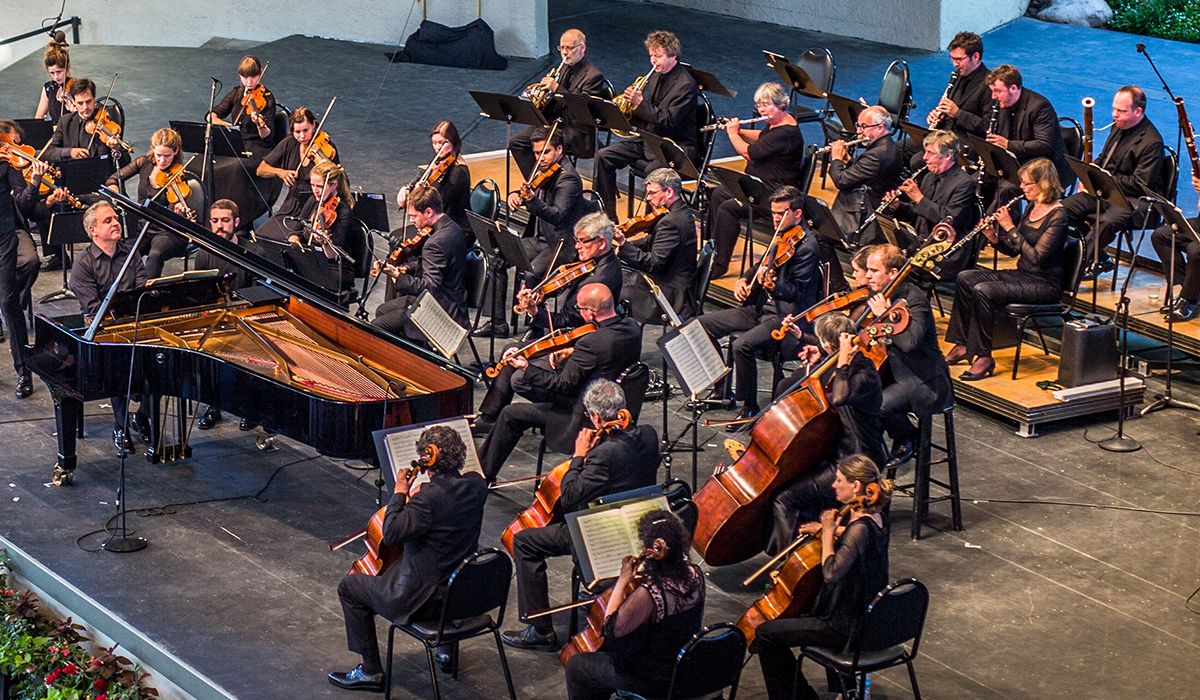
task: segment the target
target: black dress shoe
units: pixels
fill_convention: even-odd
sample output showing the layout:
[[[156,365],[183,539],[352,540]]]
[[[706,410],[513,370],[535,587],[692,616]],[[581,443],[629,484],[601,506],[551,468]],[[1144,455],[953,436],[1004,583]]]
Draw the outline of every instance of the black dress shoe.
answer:
[[[534,626],[530,625],[519,631],[506,631],[501,636],[504,643],[508,646],[519,649],[543,651],[556,651],[559,647],[556,634],[553,630],[547,633],[541,633]]]
[[[215,424],[223,419],[221,411],[210,406],[201,417],[197,420],[197,427],[201,430],[210,430]]]
[[[478,415],[471,425],[471,432],[474,437],[483,437],[490,433],[494,426],[494,421],[483,415]]]
[[[904,439],[894,441],[892,450],[885,468],[888,469],[893,469],[906,462],[913,456],[913,450],[914,448],[912,439]]]
[[[241,431],[246,431],[253,430],[257,425],[248,419],[242,418],[239,423],[238,429]]]
[[[132,442],[122,429],[114,429],[113,434],[113,444],[117,451],[119,457],[136,453]]]
[[[511,334],[511,329],[508,323],[503,322],[499,323],[492,323],[484,325],[473,333],[474,336],[480,338],[508,338]]]
[[[1115,269],[1115,263],[1111,258],[1105,257],[1099,261],[1096,265],[1089,265],[1082,274],[1081,279],[1086,280],[1094,280],[1101,275]]]
[[[979,358],[986,359],[987,363],[980,363],[978,358],[975,365],[974,363],[971,368],[961,374],[959,378],[963,381],[977,381],[985,378],[993,374],[996,366],[994,359],[990,358]],[[978,369],[975,368],[978,364]]]
[[[62,256],[54,256],[45,260],[41,263],[40,268],[43,271],[58,271],[63,269],[64,262]]]
[[[532,341],[538,337],[535,332],[531,327],[522,335],[519,342],[523,344]]]
[[[330,683],[342,689],[380,692],[384,690],[383,673],[369,674],[363,672],[361,664],[347,672],[330,672],[327,676]]]
[[[33,391],[33,387],[31,377],[28,373],[26,373],[19,377],[15,387],[15,397],[18,399],[23,399],[29,397]]]
[[[140,441],[146,444],[151,444],[153,440],[153,435],[149,418],[143,414],[135,412],[131,417],[131,428],[134,432]]]
[[[1169,321],[1184,322],[1192,319],[1196,317],[1199,309],[1197,303],[1188,301],[1182,298],[1176,298],[1171,305],[1170,310],[1165,314]]]

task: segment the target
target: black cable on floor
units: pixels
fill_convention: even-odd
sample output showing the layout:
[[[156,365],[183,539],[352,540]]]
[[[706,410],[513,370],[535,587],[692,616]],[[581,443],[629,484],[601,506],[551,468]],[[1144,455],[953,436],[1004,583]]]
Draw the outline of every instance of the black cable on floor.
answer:
[[[1142,443],[1144,452],[1155,462],[1164,467],[1187,474],[1200,477],[1200,472],[1191,471],[1166,462],[1158,458],[1146,447],[1143,441],[1137,440]],[[1086,441],[1092,444],[1097,444],[1106,440],[1117,434],[1117,430],[1109,426],[1103,426],[1103,428],[1110,430],[1111,434],[1104,438],[1097,440],[1093,440],[1087,436],[1090,429],[1085,429],[1083,437]],[[1136,440],[1135,437],[1126,433],[1127,437]]]
[[[982,503],[1033,505],[1044,505],[1126,511],[1152,514],[1173,515],[1192,517],[1200,517],[1200,512],[1194,511],[1177,511],[1150,509],[1133,506],[1110,505],[1080,502],[1016,499],[1003,499],[975,497],[968,495],[962,495],[960,500]],[[897,496],[912,498],[912,494],[897,491]]]

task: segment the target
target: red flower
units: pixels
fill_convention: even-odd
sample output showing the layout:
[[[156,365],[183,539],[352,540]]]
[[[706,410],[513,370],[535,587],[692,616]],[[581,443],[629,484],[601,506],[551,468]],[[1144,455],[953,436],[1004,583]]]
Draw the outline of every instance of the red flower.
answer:
[[[45,683],[47,686],[51,686],[57,679],[62,673],[62,669],[56,669],[46,676]]]
[[[63,672],[69,675],[74,675],[79,671],[74,663],[70,663],[63,668]]]
[[[95,679],[92,685],[93,689],[98,690],[105,690],[109,682],[104,677],[99,677]]]
[[[59,650],[57,646],[51,646],[47,649],[52,653],[58,653]]]
[[[105,694],[101,694],[96,697],[96,700],[108,700],[107,695]]]

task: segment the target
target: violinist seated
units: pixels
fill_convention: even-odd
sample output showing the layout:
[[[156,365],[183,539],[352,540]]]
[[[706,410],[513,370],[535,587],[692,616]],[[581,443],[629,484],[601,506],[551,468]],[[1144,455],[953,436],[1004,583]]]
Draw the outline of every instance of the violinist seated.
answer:
[[[614,380],[641,357],[642,327],[636,320],[618,315],[609,288],[599,283],[590,283],[581,288],[577,296],[578,309],[585,324],[595,324],[596,329],[580,337],[567,351],[565,359],[559,360],[556,353],[530,360],[516,347],[506,349],[504,356],[506,365],[491,384],[479,408],[473,427],[475,435],[488,434],[481,450],[482,467],[487,480],[493,483],[526,429],[543,428],[551,451],[569,453],[571,439],[585,422],[581,396],[585,387],[597,378]],[[533,403],[511,403],[517,393]]]
[[[742,306],[708,313],[699,317],[701,325],[714,341],[734,333],[741,333],[733,342],[736,400],[742,404],[739,419],[751,418],[759,412],[757,382],[758,374],[757,357],[780,349],[781,342],[773,338],[771,332],[779,327],[782,316],[798,313],[814,304],[819,297],[821,284],[819,246],[815,235],[803,227],[804,196],[796,187],[786,186],[774,192],[768,201],[776,233],[774,244],[764,252],[763,262],[749,267],[735,285],[735,296]],[[788,248],[795,249],[782,265],[776,266],[777,253]],[[782,342],[790,347],[793,343],[786,335]]]
[[[290,134],[276,145],[257,166],[256,173],[260,178],[276,178],[288,187],[288,193],[283,201],[274,211],[275,215],[286,216],[297,216],[313,196],[309,178],[313,165],[325,159],[340,164],[340,158],[335,146],[326,133],[314,144],[319,121],[314,113],[307,107],[301,106],[292,111],[289,117]]]
[[[70,58],[67,44],[52,39],[43,53],[43,64],[50,79],[43,84],[35,114],[34,119],[47,119],[57,125],[65,112],[70,112],[73,108],[68,89],[73,80],[71,73]]]
[[[630,314],[644,323],[660,322],[663,313],[640,272],[648,274],[656,283],[676,313],[685,318],[692,316],[698,302],[693,297],[692,288],[697,269],[697,242],[695,217],[681,197],[681,180],[679,174],[669,168],[659,168],[648,174],[645,181],[645,194],[648,208],[668,210],[656,221],[647,240],[626,243],[626,234],[619,230],[613,236],[620,260],[628,267],[623,284],[625,295],[631,305]]]
[[[560,494],[552,522],[543,527],[524,529],[516,533],[513,542],[520,616],[523,620],[527,615],[549,608],[547,558],[574,554],[571,537],[563,515],[585,509],[588,504],[603,496],[649,486],[655,483],[660,460],[657,434],[651,426],[609,427],[627,405],[623,388],[613,381],[598,379],[588,385],[582,400],[589,423],[576,436],[569,467],[561,480]],[[523,649],[555,650],[559,645],[550,615],[536,617],[525,629],[503,632],[502,639],[508,646]]]
[[[842,424],[841,437],[836,449],[821,467],[806,472],[781,489],[772,500],[773,519],[771,534],[766,551],[773,556],[784,548],[797,536],[796,524],[815,521],[823,510],[837,505],[831,486],[838,461],[853,454],[863,454],[876,464],[883,463],[886,458],[883,438],[882,415],[883,388],[879,374],[873,362],[853,344],[855,332],[853,323],[848,316],[837,312],[830,312],[819,317],[814,327],[819,347],[807,345],[800,351],[803,362],[810,369],[831,353],[837,352],[836,365],[827,382],[826,395]]]
[[[599,283],[607,287],[614,299],[619,299],[622,286],[622,274],[621,267],[612,246],[614,227],[611,221],[603,213],[591,213],[579,220],[576,224],[573,237],[575,250],[580,262],[564,266],[563,270],[574,269],[574,265],[586,265],[591,268],[590,272],[573,280],[555,292],[557,311],[551,311],[547,302],[541,294],[529,289],[521,290],[518,294],[518,302],[530,316],[529,325],[531,329],[524,340],[542,336],[551,329],[575,328],[584,324],[579,308],[578,293],[586,284]],[[559,277],[557,273],[547,280],[547,286]]]
[[[70,275],[70,288],[80,305],[82,314],[87,318],[95,314],[108,291],[112,287],[126,260],[132,256],[124,275],[117,285],[117,291],[126,291],[144,287],[148,278],[140,258],[132,248],[132,241],[122,240],[123,230],[120,218],[109,202],[101,201],[89,206],[83,217],[83,227],[92,241],[83,252],[76,256]],[[129,427],[135,428],[144,442],[149,442],[150,432],[149,420],[145,412],[146,402],[142,402],[130,426],[128,411],[128,397],[121,395],[110,397],[114,418],[113,443],[119,455],[130,454],[135,450],[127,433]]]
[[[276,112],[275,96],[261,81],[265,69],[257,57],[248,54],[240,62],[237,69],[240,85],[227,93],[206,117],[209,122],[238,132],[248,155],[241,157],[217,156],[213,175],[213,199],[231,199],[237,203],[242,214],[243,230],[248,230],[256,219],[268,211],[280,191],[280,185],[254,176],[258,165],[274,146],[277,139],[272,129]],[[213,139],[222,139],[223,135],[220,130],[215,130]]]
[[[377,576],[351,572],[342,579],[337,589],[344,616],[349,651],[361,656],[361,661],[352,671],[328,673],[331,684],[347,690],[382,692],[384,677],[376,634],[376,615],[398,625],[436,617],[442,603],[441,596],[450,575],[461,562],[477,550],[487,486],[476,472],[462,473],[466,460],[466,445],[452,428],[438,425],[425,429],[415,444],[425,463],[410,476],[399,474],[383,522],[381,547],[404,547],[400,559]]]
[[[417,185],[422,183],[434,185],[441,197],[443,212],[469,236],[470,228],[466,213],[470,209],[471,177],[468,165],[461,160],[461,138],[455,125],[450,120],[442,120],[435,125],[430,133],[430,142],[435,155],[429,167],[398,191],[396,201],[399,208],[405,211],[408,194]]]
[[[913,455],[913,443],[919,432],[909,418],[910,412],[920,418],[929,416],[947,406],[953,399],[948,367],[938,345],[936,328],[927,292],[906,279],[888,297],[883,294],[898,276],[907,259],[903,252],[888,243],[871,247],[867,259],[867,287],[872,292],[866,304],[876,317],[882,316],[897,301],[905,299],[910,317],[908,328],[893,336],[887,347],[887,365],[891,370],[892,382],[884,386],[883,403],[884,429],[894,442],[887,467],[892,468],[906,461]]]
[[[638,522],[639,545],[645,550],[640,557],[627,556],[604,612],[603,645],[599,651],[576,654],[568,659],[565,670],[568,697],[574,700],[606,700],[617,690],[632,691],[644,697],[663,697],[667,695],[678,652],[701,628],[705,605],[705,584],[703,572],[689,559],[690,535],[678,517],[666,510],[653,510],[642,515]]]
[[[389,276],[394,296],[376,309],[374,324],[387,331],[419,342],[424,342],[424,335],[409,319],[409,308],[423,291],[427,291],[456,323],[469,328],[466,293],[464,283],[467,246],[465,234],[451,218],[443,212],[441,196],[433,186],[421,185],[408,194],[407,203],[409,219],[419,230],[430,230],[420,247],[419,257],[395,264],[388,262],[383,267],[383,272]]]
[[[138,176],[137,199],[142,201],[150,200],[192,221],[198,220],[197,212],[202,208],[203,194],[202,186],[192,173],[185,171],[180,159],[182,144],[180,135],[172,129],[164,128],[155,132],[151,139],[151,147],[146,155],[139,156],[110,176],[104,184],[111,190],[120,192],[120,184]],[[152,279],[161,276],[166,261],[186,254],[188,242],[185,237],[151,224],[142,240],[139,253],[145,256],[144,262],[147,276]]]
[[[324,162],[313,168],[308,181],[315,197],[301,210],[299,217],[271,217],[258,232],[257,238],[269,252],[279,251],[281,245],[276,236],[286,234],[282,256],[287,266],[317,284],[336,293],[349,289],[353,285],[355,264],[343,256],[352,231],[351,195],[345,171],[336,163]]]
[[[746,173],[762,180],[770,192],[785,186],[802,187],[802,172],[805,149],[805,140],[796,120],[788,111],[790,98],[779,83],[769,82],[759,86],[754,95],[756,110],[766,121],[766,129],[742,128],[737,118],[726,120],[723,129],[735,151],[746,160]],[[718,279],[725,276],[741,231],[741,220],[746,218],[749,211],[748,205],[739,202],[725,186],[721,184],[710,193],[709,208],[709,226],[715,245],[711,278]],[[755,208],[755,217],[767,215],[766,207],[760,202]]]
[[[888,539],[884,518],[893,490],[892,481],[882,478],[878,467],[865,455],[850,455],[838,463],[832,485],[837,501],[844,506],[854,504],[839,521],[837,511],[831,509],[821,513],[820,520],[802,525],[799,532],[818,537],[821,544],[821,586],[811,613],[799,617],[769,620],[757,626],[755,639],[768,699],[773,700],[816,700],[819,696],[798,668],[792,648],[799,646],[844,647],[873,599],[888,583]],[[836,675],[828,673],[829,691],[838,692],[840,688]],[[844,688],[855,687],[855,678],[844,678]]]
[[[219,237],[258,255],[264,254],[261,247],[253,241],[238,235],[239,213],[236,203],[231,200],[217,200],[210,208],[208,220],[209,229]],[[193,269],[200,270],[216,269],[230,280],[230,288],[234,290],[243,289],[250,286],[253,281],[247,269],[202,249],[196,255]],[[197,421],[197,427],[202,430],[210,429],[223,418],[220,407],[210,406],[200,412],[200,417]]]
[[[110,150],[116,151],[122,147],[119,137],[114,136],[106,137],[101,134],[88,131],[88,126],[94,122],[94,118],[97,114],[96,91],[95,84],[88,78],[78,78],[73,80],[68,91],[74,110],[63,114],[51,138],[50,144],[45,150],[44,156],[46,160],[54,161],[77,160],[101,156]]]
[[[901,182],[898,189],[905,197],[893,200],[892,210],[900,217],[913,223],[919,241],[926,241],[935,225],[948,218],[955,231],[966,232],[975,226],[979,218],[979,210],[974,179],[957,164],[959,141],[953,133],[948,131],[932,131],[924,138],[922,159],[927,170],[918,180],[909,178]],[[977,247],[967,246],[940,265],[939,274],[942,281],[953,281],[958,272],[972,265],[976,257]]]

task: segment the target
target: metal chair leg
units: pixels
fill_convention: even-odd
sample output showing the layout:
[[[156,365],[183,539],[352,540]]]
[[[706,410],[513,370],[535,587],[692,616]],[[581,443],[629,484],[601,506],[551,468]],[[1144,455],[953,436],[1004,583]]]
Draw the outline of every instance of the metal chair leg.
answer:
[[[1016,343],[1013,368],[1011,375],[1011,380],[1016,380],[1017,378],[1021,353],[1023,342],[1024,331],[1029,317],[1022,317],[1019,323],[1016,336]]]
[[[393,624],[389,629],[387,651],[387,662],[384,676],[385,700],[391,700],[392,677],[393,671],[393,659],[394,637],[396,628]]]
[[[512,679],[503,644],[498,629],[492,630],[497,647],[508,690],[510,700],[516,700],[516,695]]]

